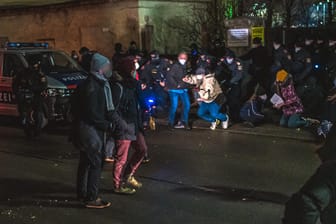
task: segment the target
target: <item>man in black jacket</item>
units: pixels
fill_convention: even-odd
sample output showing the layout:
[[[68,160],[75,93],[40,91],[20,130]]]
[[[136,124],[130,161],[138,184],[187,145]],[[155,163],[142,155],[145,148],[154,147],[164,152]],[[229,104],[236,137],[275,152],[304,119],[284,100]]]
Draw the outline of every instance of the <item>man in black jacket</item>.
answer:
[[[185,128],[189,130],[189,121],[190,101],[188,93],[188,84],[183,81],[183,79],[187,74],[187,70],[186,66],[188,59],[188,55],[183,52],[178,55],[178,62],[173,65],[167,75],[167,81],[166,85],[169,90],[170,102],[169,122],[168,125],[171,129],[173,127],[179,129]],[[175,121],[175,115],[177,110],[179,97],[182,102],[183,107],[182,118],[180,122],[174,127]]]
[[[112,132],[115,126],[117,119],[113,102],[111,90],[108,80],[112,74],[112,69],[110,61],[105,57],[97,53],[93,55],[91,66],[91,73],[87,79],[78,88],[74,111],[77,128],[74,141],[76,146],[80,149],[80,158],[78,170],[77,187],[77,195],[79,199],[84,201],[87,208],[105,208],[110,206],[110,203],[102,200],[98,197],[98,190],[104,156],[105,137],[107,132]]]
[[[80,64],[85,71],[89,73],[90,73],[91,70],[90,70],[92,59],[94,53],[91,51],[86,47],[82,47],[79,51],[79,52],[81,56]]]
[[[246,54],[240,57],[241,60],[246,61],[251,61],[251,64],[249,68],[249,73],[252,77],[252,79],[248,85],[247,88],[248,88],[248,92],[253,92],[253,89],[254,91],[256,85],[259,84],[267,91],[265,92],[269,92],[270,86],[270,77],[269,73],[270,61],[268,56],[268,52],[267,48],[262,45],[262,39],[257,37],[253,39],[253,48]]]

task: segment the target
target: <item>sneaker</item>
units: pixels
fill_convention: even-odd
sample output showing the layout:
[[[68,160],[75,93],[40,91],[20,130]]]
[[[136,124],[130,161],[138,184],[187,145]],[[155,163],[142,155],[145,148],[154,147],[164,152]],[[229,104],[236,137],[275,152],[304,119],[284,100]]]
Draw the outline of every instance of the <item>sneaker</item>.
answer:
[[[145,157],[142,162],[144,164],[145,164],[149,163],[151,159],[149,157]]]
[[[178,122],[174,127],[174,129],[185,129],[185,125],[181,122]]]
[[[302,121],[303,120],[313,125],[320,125],[321,123],[319,120],[306,117],[302,117]]]
[[[229,125],[229,116],[227,116],[227,120],[222,122],[222,128],[224,129],[228,129]]]
[[[310,118],[306,118],[302,117],[301,119],[306,122],[306,123],[305,127],[308,128],[314,128],[318,129],[319,124],[320,126],[320,121],[319,121],[315,119]]]
[[[115,159],[114,161],[114,158],[110,157],[106,157],[108,158],[105,158],[105,162],[108,163],[114,163]]]
[[[214,131],[215,129],[216,131],[217,123],[218,122],[211,122],[211,124],[210,129]]]
[[[99,198],[97,200],[93,201],[89,201],[85,202],[85,206],[86,208],[99,209],[103,209],[111,206],[111,203],[109,202],[104,201]]]
[[[135,194],[136,192],[136,190],[135,189],[123,186],[118,187],[120,188],[115,188],[114,191],[116,194],[131,195]]]
[[[136,188],[140,188],[142,187],[142,183],[136,180],[134,176],[132,175],[131,175],[127,178],[127,182],[126,180],[127,184],[128,184],[133,187]]]

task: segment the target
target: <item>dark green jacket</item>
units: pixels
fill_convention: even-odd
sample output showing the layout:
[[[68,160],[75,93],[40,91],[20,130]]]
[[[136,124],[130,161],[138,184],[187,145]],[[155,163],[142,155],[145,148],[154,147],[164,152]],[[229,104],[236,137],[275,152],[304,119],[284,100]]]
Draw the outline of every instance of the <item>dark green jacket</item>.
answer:
[[[298,192],[293,195],[286,205],[285,213],[283,221],[283,224],[316,224],[319,218],[323,224],[336,224],[336,125],[334,125],[329,134],[325,145],[318,151],[318,155],[321,157],[322,163],[315,173],[304,185]]]

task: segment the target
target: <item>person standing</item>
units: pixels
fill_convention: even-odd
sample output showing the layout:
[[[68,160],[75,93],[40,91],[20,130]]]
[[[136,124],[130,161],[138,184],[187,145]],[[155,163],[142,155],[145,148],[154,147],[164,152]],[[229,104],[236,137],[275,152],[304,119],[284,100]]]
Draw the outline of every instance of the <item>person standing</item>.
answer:
[[[118,70],[118,66],[120,62],[125,56],[125,55],[123,51],[123,47],[121,43],[116,43],[114,47],[115,52],[112,58],[113,68],[113,69]]]
[[[241,60],[246,61],[250,60],[251,64],[249,68],[249,72],[252,77],[252,79],[248,85],[248,93],[253,92],[257,84],[260,84],[266,91],[268,93],[270,89],[270,78],[269,71],[270,61],[268,56],[268,52],[267,48],[262,45],[262,39],[258,37],[257,37],[253,39],[253,46],[251,50],[246,54],[240,57]]]
[[[79,62],[79,57],[76,51],[74,50],[72,50],[71,54],[71,58],[77,62],[78,64]]]
[[[230,119],[234,121],[235,122],[239,122],[240,120],[240,115],[239,117],[241,105],[241,81],[243,77],[243,66],[240,60],[237,59],[234,53],[230,50],[228,50],[225,56],[223,63],[227,68],[230,73],[230,80],[229,80],[223,84],[227,87],[227,92],[229,111]]]
[[[281,41],[277,38],[276,37],[273,41],[273,45],[272,62],[271,68],[272,76],[272,83],[274,83],[276,74],[279,71],[283,69],[287,71],[288,73],[290,70],[291,62],[292,58],[290,54],[286,48],[282,45]]]
[[[134,56],[134,57],[138,54],[139,54],[140,51],[138,47],[136,42],[135,41],[131,41],[127,52],[127,56]]]
[[[92,51],[91,51],[86,47],[82,47],[79,51],[79,52],[81,56],[80,64],[85,71],[89,73],[91,72],[91,68],[90,68],[91,66],[92,58],[94,54]]]
[[[295,43],[295,45],[292,64],[291,69],[291,71],[290,71],[293,76],[294,82],[299,88],[298,92],[299,96],[302,96],[300,89],[305,85],[308,80],[308,79],[313,78],[311,75],[313,67],[312,64],[312,59],[310,54],[304,47],[304,41],[300,38],[298,38]]]
[[[104,150],[106,135],[107,132],[113,132],[115,124],[113,117],[115,109],[112,98],[111,88],[108,80],[112,74],[112,67],[110,62],[107,58],[97,53],[92,56],[91,72],[87,79],[78,87],[73,104],[73,109],[75,129],[73,139],[74,144],[80,151],[80,156],[77,177],[77,195],[78,199],[84,202],[86,208],[91,208],[102,209],[110,206],[110,203],[105,201],[98,197],[100,180],[104,157]]]
[[[121,61],[119,70],[122,80],[113,82],[112,85],[113,100],[116,104],[116,109],[122,120],[125,125],[118,125],[115,130],[114,137],[116,144],[115,162],[114,165],[113,174],[114,192],[120,194],[132,194],[136,193],[136,189],[141,188],[142,184],[134,176],[147,153],[148,148],[145,139],[140,107],[138,95],[141,88],[140,82],[136,78],[136,69],[134,59],[130,58],[126,58]],[[129,151],[131,147],[135,150],[127,164],[127,162]]]
[[[16,94],[18,103],[18,109],[27,137],[35,137],[39,136],[40,132],[44,125],[44,101],[43,92],[48,88],[47,78],[41,69],[41,63],[38,59],[30,62],[29,68],[23,71],[18,71],[18,73],[14,76],[12,85],[14,94]],[[28,116],[30,112],[33,116]]]
[[[167,91],[166,93],[165,88],[165,82],[168,69],[169,63],[166,59],[161,59],[158,51],[152,51],[150,54],[150,61],[144,65],[140,77],[142,84],[146,85],[146,90],[145,88],[142,94],[142,104],[145,110],[147,110],[146,99],[149,97],[154,95],[156,99],[156,105],[161,112],[167,105],[168,97]]]
[[[169,118],[168,124],[169,128],[184,129],[190,129],[189,124],[190,98],[189,100],[188,88],[189,84],[185,83],[183,80],[187,73],[187,66],[188,56],[186,52],[181,52],[178,56],[178,62],[173,65],[167,74],[167,81],[166,85],[169,90],[170,103]],[[181,116],[181,120],[174,126],[175,122],[175,118],[178,105],[179,98],[181,100],[183,107],[182,115]]]

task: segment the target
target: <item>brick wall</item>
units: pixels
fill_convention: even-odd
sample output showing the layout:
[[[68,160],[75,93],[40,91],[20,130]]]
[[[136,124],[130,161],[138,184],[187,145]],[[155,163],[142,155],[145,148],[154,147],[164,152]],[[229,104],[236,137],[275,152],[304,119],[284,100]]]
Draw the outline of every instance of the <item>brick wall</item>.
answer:
[[[77,5],[65,5],[61,7],[44,7],[21,10],[13,10],[0,13],[0,36],[7,36],[12,41],[25,41],[48,40],[53,47],[70,52],[74,49],[78,51],[81,46],[87,46],[88,48],[97,50],[110,57],[113,53],[114,44],[121,41],[126,49],[131,40],[139,41],[138,1],[134,0],[125,0],[123,1],[110,1],[105,3]]]

